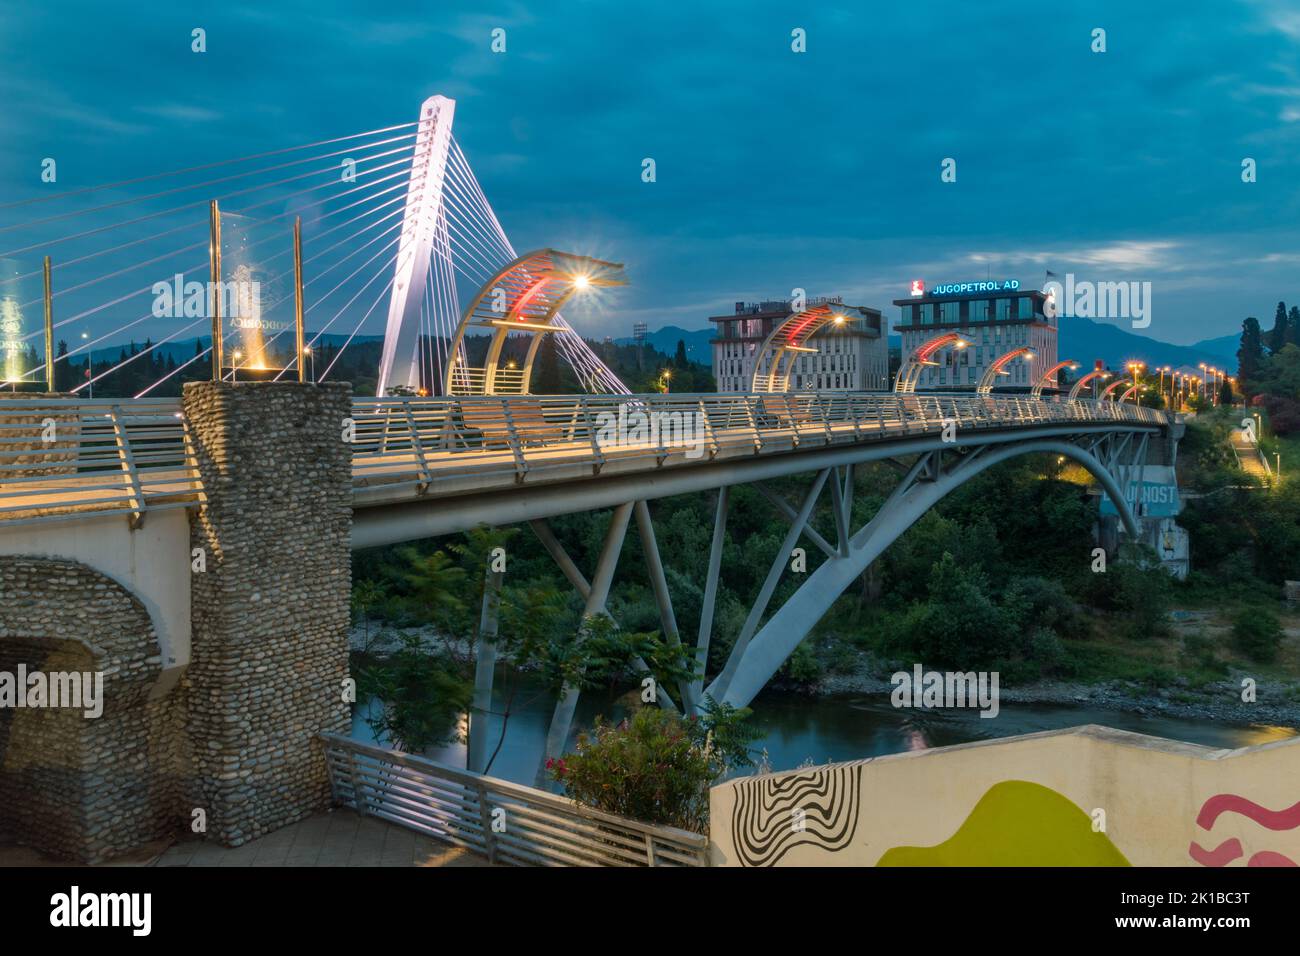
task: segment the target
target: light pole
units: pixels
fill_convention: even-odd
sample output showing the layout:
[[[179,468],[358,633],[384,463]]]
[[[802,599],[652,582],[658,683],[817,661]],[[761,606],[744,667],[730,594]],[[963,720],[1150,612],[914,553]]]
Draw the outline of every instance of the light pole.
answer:
[[[232,368],[232,383],[237,382],[237,372],[239,361],[242,357],[242,351],[237,349],[233,353],[232,357],[234,361]]]
[[[304,347],[304,355],[310,359],[311,379],[312,383],[315,383],[314,356],[314,350],[309,346]]]

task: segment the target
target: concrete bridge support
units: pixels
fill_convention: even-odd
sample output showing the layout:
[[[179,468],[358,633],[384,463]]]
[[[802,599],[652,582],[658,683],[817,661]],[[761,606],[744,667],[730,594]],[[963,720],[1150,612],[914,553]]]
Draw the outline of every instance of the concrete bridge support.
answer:
[[[189,705],[188,732],[193,757],[188,799],[206,813],[208,837],[236,846],[327,806],[330,786],[318,733],[347,733],[350,717],[343,691],[348,672],[351,502],[350,449],[344,426],[351,413],[349,385],[279,383],[192,383],[185,386],[184,405],[206,497],[193,519],[191,545],[202,552],[207,569],[192,576],[192,659],[183,681]]]

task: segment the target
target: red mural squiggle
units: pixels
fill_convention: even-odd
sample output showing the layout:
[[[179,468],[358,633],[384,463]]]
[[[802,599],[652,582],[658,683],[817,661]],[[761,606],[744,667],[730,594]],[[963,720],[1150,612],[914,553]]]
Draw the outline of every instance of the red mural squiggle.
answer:
[[[1243,849],[1238,839],[1231,838],[1212,850],[1208,850],[1200,846],[1194,841],[1189,845],[1189,855],[1197,862],[1206,867],[1221,867],[1243,855]]]
[[[1212,829],[1217,818],[1224,813],[1238,813],[1271,830],[1277,831],[1293,829],[1300,825],[1300,801],[1286,809],[1274,811],[1243,797],[1233,794],[1219,794],[1206,800],[1197,817],[1197,824],[1204,829]]]
[[[1214,826],[1220,816],[1225,813],[1237,813],[1272,831],[1292,830],[1300,826],[1300,802],[1281,810],[1272,810],[1244,797],[1234,794],[1218,794],[1206,800],[1197,815],[1196,824],[1207,831]],[[1231,838],[1209,851],[1194,841],[1190,843],[1188,853],[1195,862],[1208,867],[1223,867],[1245,854],[1239,839]],[[1261,850],[1250,857],[1246,864],[1250,867],[1294,867],[1299,865],[1284,854],[1269,850]]]

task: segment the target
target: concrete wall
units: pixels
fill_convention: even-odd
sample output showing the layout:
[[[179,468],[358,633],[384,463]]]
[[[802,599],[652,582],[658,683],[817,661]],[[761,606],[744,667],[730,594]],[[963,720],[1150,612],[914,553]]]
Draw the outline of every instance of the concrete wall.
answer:
[[[711,854],[713,865],[947,865],[962,866],[1033,865],[1271,866],[1300,864],[1300,738],[1226,751],[1091,726],[740,779],[715,787],[711,793]],[[1104,816],[1104,831],[1093,827]]]
[[[184,390],[184,403],[206,499],[193,518],[191,546],[204,550],[207,571],[192,576],[192,658],[184,679],[193,762],[188,798],[207,813],[208,836],[230,846],[241,844],[329,805],[329,786],[323,750],[316,736],[324,731],[347,733],[350,713],[342,692],[348,669],[347,635],[350,603],[351,445],[343,439],[344,421],[351,413],[349,385],[282,383],[188,383]]]

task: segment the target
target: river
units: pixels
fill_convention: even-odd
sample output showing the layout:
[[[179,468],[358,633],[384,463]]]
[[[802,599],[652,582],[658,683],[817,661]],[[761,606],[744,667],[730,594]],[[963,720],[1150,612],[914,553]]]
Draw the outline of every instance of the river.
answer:
[[[1262,725],[1238,725],[1174,717],[1146,716],[1085,706],[1003,703],[996,718],[980,718],[978,711],[894,709],[885,694],[850,694],[821,697],[767,691],[754,702],[752,719],[764,734],[754,747],[765,751],[772,770],[788,770],[807,762],[843,761],[1095,723],[1120,729],[1220,748],[1234,748],[1297,736],[1296,728]],[[531,785],[543,747],[554,699],[534,687],[510,717],[509,731],[490,771],[491,775]],[[575,723],[588,728],[598,713],[617,719],[625,712],[618,702],[587,692],[581,699]],[[456,767],[465,767],[465,745],[457,743],[428,749],[425,756]],[[354,715],[352,737],[374,743],[374,736],[365,718],[367,707],[358,707]]]

